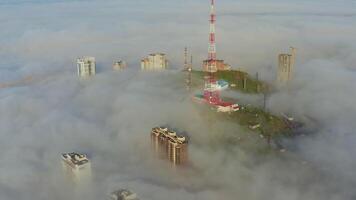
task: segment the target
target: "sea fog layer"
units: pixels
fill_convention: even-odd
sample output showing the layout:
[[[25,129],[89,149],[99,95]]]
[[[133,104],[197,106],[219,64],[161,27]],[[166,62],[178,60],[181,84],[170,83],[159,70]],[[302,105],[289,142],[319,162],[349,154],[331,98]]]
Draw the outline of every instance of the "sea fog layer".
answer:
[[[104,199],[108,193],[117,188],[129,188],[145,199],[277,199],[354,199],[356,194],[352,186],[356,184],[356,179],[353,170],[356,165],[355,130],[356,107],[354,93],[356,76],[355,71],[355,1],[253,1],[217,1],[218,21],[217,28],[218,57],[226,60],[236,69],[243,69],[253,74],[259,71],[261,79],[274,83],[277,53],[288,51],[288,46],[295,46],[298,50],[295,78],[288,89],[273,93],[268,100],[268,109],[273,113],[287,112],[301,118],[305,116],[318,122],[320,132],[294,141],[299,153],[258,153],[265,145],[262,139],[233,123],[215,118],[207,111],[190,101],[190,94],[185,89],[183,76],[179,71],[182,65],[184,46],[188,46],[194,56],[194,68],[199,70],[201,60],[206,58],[209,2],[200,0],[194,1],[64,1],[0,1],[0,19],[2,26],[0,37],[0,72],[1,83],[6,83],[32,76],[33,80],[19,87],[1,88],[0,93],[1,122],[0,141],[0,199],[8,200],[23,199]],[[151,128],[158,125],[167,125],[190,134],[192,142],[189,148],[191,164],[191,169],[173,170],[165,161],[157,161],[150,153],[149,133]],[[91,159],[93,176],[89,186],[79,189],[68,182],[60,163],[60,153],[75,151],[87,153]],[[152,52],[166,52],[170,61],[171,70],[160,73],[139,72],[139,59]],[[96,56],[98,65],[98,75],[88,80],[80,80],[76,77],[75,58],[85,55]],[[130,69],[122,72],[111,72],[111,63],[119,59],[127,60]],[[244,138],[243,142],[233,145],[225,141],[237,137]],[[258,102],[260,97],[252,97],[239,94],[241,99],[250,98]]]

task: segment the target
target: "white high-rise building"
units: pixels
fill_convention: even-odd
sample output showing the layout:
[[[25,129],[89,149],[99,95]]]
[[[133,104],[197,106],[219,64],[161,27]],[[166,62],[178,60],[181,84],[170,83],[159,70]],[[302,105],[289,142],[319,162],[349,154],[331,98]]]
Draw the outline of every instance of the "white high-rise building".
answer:
[[[154,53],[156,54],[151,54],[147,57],[141,60],[141,69],[144,70],[162,70],[167,69],[168,65],[168,61],[166,58],[165,54],[161,53]]]
[[[279,85],[283,85],[288,83],[288,82],[292,80],[295,62],[296,50],[295,48],[291,47],[291,54],[279,54],[278,59],[278,65],[277,78],[277,82]]]
[[[78,76],[81,77],[87,77],[92,76],[96,74],[96,65],[95,58],[93,57],[85,57],[81,58],[78,58],[77,61],[77,68]]]
[[[66,153],[62,154],[62,160],[63,168],[68,176],[72,179],[74,183],[86,184],[90,183],[91,177],[91,165],[89,159],[83,154],[76,153],[72,152],[74,153]]]

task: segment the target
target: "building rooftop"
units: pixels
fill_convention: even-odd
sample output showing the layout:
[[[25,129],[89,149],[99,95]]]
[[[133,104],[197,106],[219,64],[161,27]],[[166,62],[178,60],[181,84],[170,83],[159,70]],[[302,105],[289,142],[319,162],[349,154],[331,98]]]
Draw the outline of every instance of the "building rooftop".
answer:
[[[279,54],[279,56],[294,56],[291,54],[286,53],[283,53]]]
[[[219,62],[223,62],[225,61],[221,59],[217,59],[214,61]],[[202,62],[207,62],[211,61],[207,59]]]
[[[116,191],[115,191],[111,193],[111,200],[140,200],[138,199],[136,194],[126,189],[121,189]]]
[[[166,55],[163,53],[153,53],[148,55],[153,56],[159,55],[164,56]]]
[[[152,133],[157,135],[158,136],[165,137],[169,139],[172,142],[179,144],[184,144],[188,143],[188,139],[185,136],[179,135],[174,131],[170,130],[166,127],[156,127],[152,129]]]
[[[77,57],[77,62],[95,62],[95,57],[85,56],[84,57],[78,58]]]
[[[141,58],[141,62],[148,61],[149,61],[149,57],[152,56],[157,56],[157,55],[161,56],[165,56],[165,54],[163,53],[153,53],[149,54],[149,56],[142,59]]]
[[[71,164],[77,166],[85,165],[85,164],[89,163],[89,159],[85,156],[87,155],[76,153],[72,152],[74,153],[68,153],[62,154],[62,159]]]

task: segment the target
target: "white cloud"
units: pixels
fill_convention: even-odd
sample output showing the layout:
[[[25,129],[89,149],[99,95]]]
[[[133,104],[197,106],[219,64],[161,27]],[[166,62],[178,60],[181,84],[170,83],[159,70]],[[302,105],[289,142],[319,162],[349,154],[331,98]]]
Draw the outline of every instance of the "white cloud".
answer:
[[[268,1],[218,1],[218,56],[226,60],[235,67],[241,67],[252,73],[259,71],[263,79],[271,81],[275,75],[276,55],[293,45],[299,48],[295,79],[290,90],[273,94],[269,100],[269,109],[274,112],[289,111],[299,117],[306,116],[318,122],[320,132],[292,142],[298,147],[298,155],[261,155],[257,152],[265,145],[259,136],[244,132],[237,124],[220,120],[215,121],[191,102],[177,71],[173,70],[158,74],[137,72],[140,57],[155,51],[162,51],[168,54],[174,68],[181,68],[183,57],[183,47],[188,46],[194,52],[195,68],[200,67],[200,61],[206,57],[208,22],[208,6],[206,1],[64,1],[1,1],[0,6],[0,20],[3,24],[0,36],[0,77],[3,82],[14,80],[30,75],[42,77],[37,82],[24,86],[0,90],[1,125],[0,138],[0,199],[83,199],[83,193],[71,193],[59,166],[59,153],[69,151],[82,151],[90,154],[93,162],[94,186],[87,194],[89,199],[101,199],[115,187],[130,187],[144,199],[237,199],[352,199],[356,195],[352,186],[356,181],[353,171],[355,164],[355,141],[353,120],[356,116],[355,98],[353,94],[355,87],[355,16],[354,1]],[[194,168],[179,172],[172,172],[164,162],[157,162],[147,154],[149,148],[148,135],[151,127],[163,124],[169,124],[191,134],[193,140],[190,150]],[[90,81],[80,81],[75,77],[74,58],[89,54],[98,58],[99,74]],[[118,58],[127,60],[131,69],[121,73],[111,73],[111,63]],[[241,145],[222,146],[223,140],[238,137],[248,137]],[[308,160],[309,164],[301,165],[299,160]],[[259,102],[255,97],[244,97]]]

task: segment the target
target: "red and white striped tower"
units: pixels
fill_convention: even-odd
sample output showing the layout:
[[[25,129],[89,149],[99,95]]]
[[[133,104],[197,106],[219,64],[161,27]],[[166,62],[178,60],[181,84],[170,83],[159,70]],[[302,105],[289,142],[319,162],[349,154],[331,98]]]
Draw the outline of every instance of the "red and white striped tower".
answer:
[[[209,41],[208,56],[207,65],[204,70],[208,73],[206,77],[205,84],[204,98],[210,103],[213,104],[218,104],[220,101],[220,95],[218,91],[216,91],[212,90],[212,85],[216,84],[215,76],[214,75],[217,71],[216,53],[215,28],[216,19],[215,6],[215,0],[211,0],[210,19],[210,26]]]
[[[210,28],[209,41],[208,58],[208,62],[207,71],[211,73],[217,72],[216,55],[216,50],[215,31],[215,24],[216,20],[215,7],[215,0],[211,0],[210,19]]]

